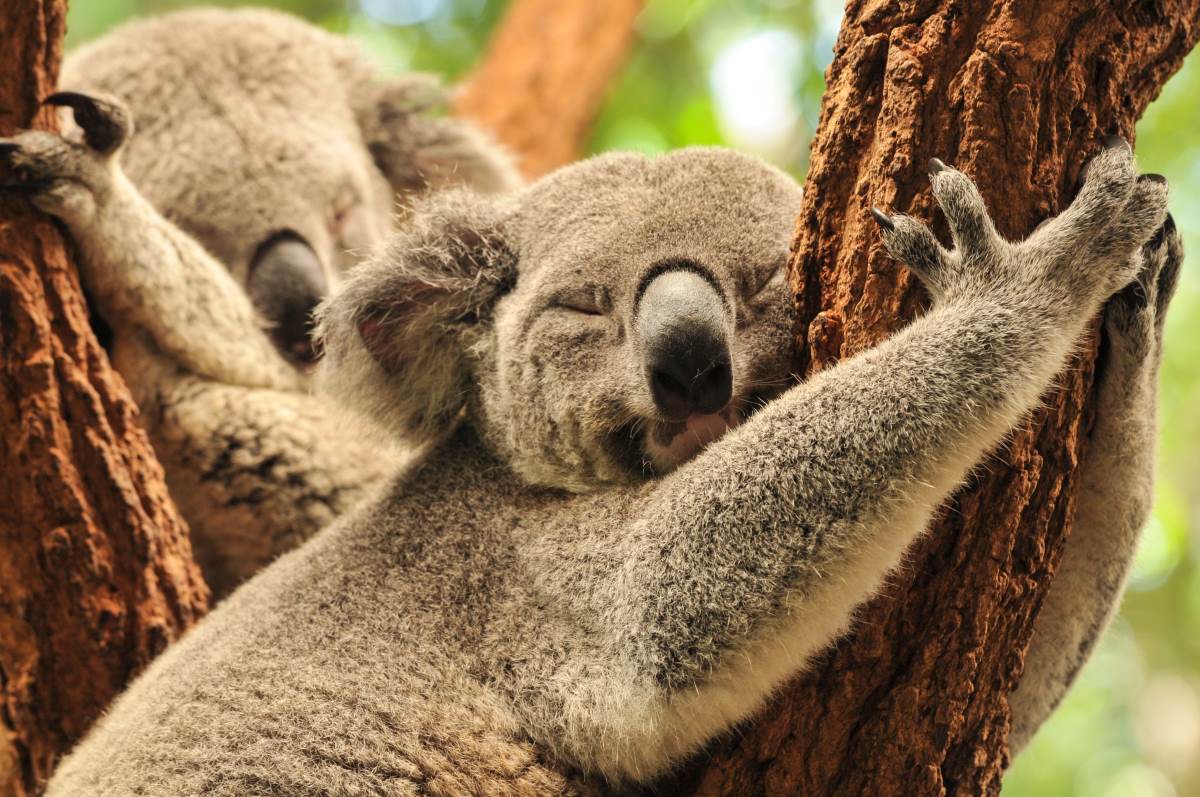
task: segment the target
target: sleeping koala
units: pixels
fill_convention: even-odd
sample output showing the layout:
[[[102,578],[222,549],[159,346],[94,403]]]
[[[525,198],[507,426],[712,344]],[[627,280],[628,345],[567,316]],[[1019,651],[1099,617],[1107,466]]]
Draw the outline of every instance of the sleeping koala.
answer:
[[[396,209],[427,189],[465,183],[483,191],[504,191],[518,182],[510,163],[482,134],[460,121],[426,115],[440,94],[428,77],[381,78],[347,40],[275,11],[187,11],[125,26],[71,54],[63,71],[63,91],[46,102],[71,107],[82,134],[73,141],[32,132],[0,145],[0,182],[32,191],[37,206],[63,220],[79,247],[81,274],[91,302],[114,334],[112,358],[136,397],[174,497],[192,528],[195,552],[211,585],[220,595],[344,511],[397,464],[398,455],[337,417],[326,400],[309,395],[306,372],[314,359],[309,330],[311,310],[357,259],[386,236]]]
[[[913,218],[879,214],[885,244],[930,288],[932,309],[892,338],[797,385],[787,386],[791,317],[783,269],[801,189],[786,175],[747,157],[721,150],[685,150],[655,159],[615,153],[563,168],[508,199],[454,191],[428,201],[379,258],[357,270],[322,310],[320,382],[399,434],[431,442],[411,470],[247,583],[146,670],[59,769],[47,794],[555,794],[597,791],[646,782],[751,714],[778,685],[847,628],[856,606],[873,594],[942,501],[1037,402],[1107,298],[1108,333],[1119,337],[1103,390],[1149,382],[1179,254],[1175,232],[1165,227],[1165,182],[1137,177],[1130,148],[1116,140],[1092,161],[1083,190],[1068,210],[1019,244],[1000,239],[971,180],[935,160],[931,182],[956,240],[950,252]],[[1115,594],[1080,580],[1080,594],[1059,597],[1100,618]]]

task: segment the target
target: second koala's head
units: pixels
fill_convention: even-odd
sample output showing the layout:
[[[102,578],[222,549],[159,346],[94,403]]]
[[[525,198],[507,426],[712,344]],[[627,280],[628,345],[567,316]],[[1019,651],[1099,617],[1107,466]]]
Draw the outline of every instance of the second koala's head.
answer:
[[[114,95],[131,109],[136,132],[121,153],[122,168],[143,195],[167,218],[203,244],[246,289],[269,323],[283,352],[302,362],[312,354],[308,346],[308,313],[345,270],[389,233],[396,205],[427,189],[463,182],[485,192],[514,188],[519,180],[506,158],[477,131],[459,120],[433,117],[427,112],[443,98],[435,82],[425,76],[382,77],[349,40],[282,13],[258,9],[198,9],[129,23],[70,54],[64,69],[64,88]]]
[[[630,482],[679,465],[786,386],[789,377],[791,314],[784,268],[801,189],[788,175],[751,158],[723,149],[687,149],[655,159],[629,154],[605,155],[559,170],[505,200],[458,191],[427,202],[379,258],[355,271],[341,292],[319,311],[326,356],[318,371],[319,384],[411,438],[432,438],[461,420],[476,427],[488,444],[529,482],[582,491],[603,483]]]

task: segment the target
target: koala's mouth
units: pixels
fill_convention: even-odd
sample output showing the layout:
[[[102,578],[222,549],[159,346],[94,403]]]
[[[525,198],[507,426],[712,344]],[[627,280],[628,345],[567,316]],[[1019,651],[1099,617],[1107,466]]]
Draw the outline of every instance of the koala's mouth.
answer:
[[[667,421],[660,418],[646,418],[624,426],[610,440],[616,444],[617,457],[635,471],[640,471],[643,476],[664,475],[690,460],[729,431],[744,423],[778,394],[777,389],[735,398],[719,413],[711,415],[695,414],[682,421]]]
[[[721,413],[704,415],[694,414],[682,421],[658,421],[648,430],[644,442],[645,454],[656,471],[660,473],[668,471],[689,460],[742,421],[732,401]]]

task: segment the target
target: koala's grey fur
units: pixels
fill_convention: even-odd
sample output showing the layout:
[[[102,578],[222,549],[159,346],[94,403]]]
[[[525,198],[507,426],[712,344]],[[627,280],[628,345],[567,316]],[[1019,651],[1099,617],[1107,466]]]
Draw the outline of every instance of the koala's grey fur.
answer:
[[[488,794],[568,793],[650,779],[754,711],[774,689],[840,633],[924,528],[933,510],[1038,401],[1105,300],[1141,273],[1145,296],[1160,296],[1160,269],[1178,260],[1172,231],[1146,244],[1165,217],[1166,185],[1136,176],[1131,150],[1118,143],[1095,157],[1080,195],[1068,210],[1020,244],[998,238],[973,183],[938,163],[932,186],[955,235],[953,252],[911,217],[882,217],[888,250],[915,269],[935,297],[931,310],[883,344],[786,388],[790,312],[780,271],[801,192],[793,180],[751,159],[720,150],[687,150],[652,160],[632,155],[603,156],[556,172],[507,200],[452,193],[432,200],[380,258],[357,271],[323,311],[323,382],[392,429],[431,440],[423,457],[382,491],[247,583],[138,679],[57,772],[47,794]],[[633,335],[641,289],[662,264],[701,273],[726,304],[734,330],[733,408],[718,439],[677,442],[693,427],[657,419]],[[1144,335],[1158,306],[1113,300],[1109,328],[1116,335]],[[1109,371],[1141,372],[1156,349],[1123,340]]]
[[[464,183],[483,191],[504,191],[519,184],[511,164],[481,133],[462,122],[425,113],[439,98],[438,88],[426,77],[383,78],[348,40],[271,10],[211,10],[183,12],[128,24],[71,54],[64,68],[63,88],[80,94],[60,95],[54,102],[73,106],[84,141],[30,132],[14,140],[24,151],[10,154],[10,179],[32,191],[37,206],[63,220],[79,248],[81,273],[89,298],[114,333],[113,360],[135,395],[176,501],[192,528],[195,552],[210,583],[220,595],[342,513],[397,466],[402,453],[336,413],[328,400],[310,395],[307,376],[278,351],[246,293],[250,265],[263,245],[282,233],[307,243],[321,272],[311,276],[332,285],[392,229],[393,215],[426,189]],[[268,291],[285,290],[286,282],[266,286]]]

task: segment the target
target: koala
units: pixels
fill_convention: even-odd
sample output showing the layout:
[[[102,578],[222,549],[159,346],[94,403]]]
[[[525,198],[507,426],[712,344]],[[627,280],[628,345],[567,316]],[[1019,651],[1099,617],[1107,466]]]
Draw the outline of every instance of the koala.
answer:
[[[1175,231],[1164,223],[1167,189],[1161,178],[1138,177],[1129,145],[1114,139],[1094,159],[1071,207],[1019,244],[1000,238],[972,181],[939,161],[931,162],[932,189],[949,222],[955,248],[947,249],[916,219],[876,211],[886,248],[925,282],[931,309],[889,339],[796,385],[788,379],[790,312],[784,269],[800,187],[784,174],[742,154],[693,148],[658,157],[610,153],[558,170],[511,196],[446,191],[423,202],[379,256],[358,268],[319,311],[319,384],[400,437],[427,441],[420,455],[371,497],[248,581],[134,682],[54,775],[46,794],[584,794],[639,788],[741,721],[851,624],[856,607],[876,592],[939,505],[1038,402],[1102,306],[1112,343],[1103,390],[1150,384],[1164,311],[1180,255]],[[1064,563],[1080,594],[1052,593],[1050,616],[1074,615],[1038,633],[1074,635],[1064,659],[1039,670],[1065,680],[1109,610],[1092,601],[1114,601],[1123,552],[1104,551],[1106,563]],[[1061,689],[1052,684],[1018,707],[1040,712]],[[1092,451],[1107,458],[1121,443],[1110,439]],[[1128,443],[1145,447],[1145,422]]]
[[[311,312],[356,261],[385,239],[395,216],[423,192],[464,184],[483,192],[505,192],[520,183],[507,156],[473,126],[426,112],[440,101],[440,90],[427,76],[381,77],[347,40],[286,15],[266,10],[185,11],[127,25],[71,54],[64,67],[61,91],[45,101],[72,109],[77,126],[67,138],[29,132],[3,144],[8,186],[31,191],[37,206],[63,221],[78,247],[82,283],[101,321],[112,331],[111,358],[132,390],[174,496],[193,532],[194,549],[209,583],[219,596],[343,512],[395,468],[402,455],[338,416],[330,402],[310,394]]]

